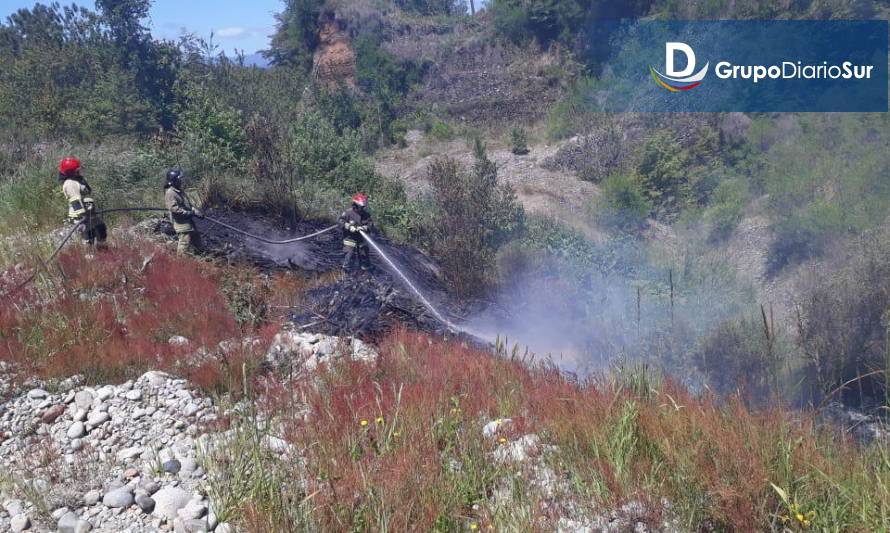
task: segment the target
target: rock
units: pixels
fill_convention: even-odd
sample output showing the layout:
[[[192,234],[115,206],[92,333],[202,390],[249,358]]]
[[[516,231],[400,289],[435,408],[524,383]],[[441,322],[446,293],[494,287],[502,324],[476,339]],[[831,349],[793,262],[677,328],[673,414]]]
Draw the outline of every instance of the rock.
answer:
[[[233,533],[233,530],[231,526],[227,522],[223,522],[218,524],[214,530],[215,533]]]
[[[119,508],[124,509],[130,506],[134,503],[133,491],[125,487],[121,487],[105,494],[103,498],[103,505],[110,508]]]
[[[178,511],[178,517],[185,521],[189,520],[202,518],[207,512],[207,507],[203,502],[193,499],[183,508]]]
[[[88,413],[87,409],[78,408],[72,417],[74,421],[82,422],[86,420]]]
[[[156,388],[162,386],[167,381],[173,377],[163,372],[157,371],[149,371],[142,375],[139,379],[139,381],[147,382],[150,386]]]
[[[45,424],[52,424],[57,418],[63,414],[65,410],[65,406],[61,404],[56,404],[51,407],[44,412],[41,416],[41,421]]]
[[[164,472],[172,474],[176,474],[182,469],[182,465],[180,461],[176,459],[171,459],[163,463],[162,468]]]
[[[142,393],[141,389],[134,389],[127,392],[125,396],[127,400],[134,401],[138,401],[142,399]]]
[[[76,393],[74,401],[76,407],[81,410],[88,411],[92,405],[94,399],[93,394],[86,390],[83,390]]]
[[[85,506],[92,506],[97,504],[101,497],[100,491],[95,490],[90,490],[84,495],[83,499]]]
[[[23,514],[16,515],[18,516],[13,517],[10,523],[11,530],[16,533],[30,529],[31,525],[30,519],[27,515]]]
[[[139,475],[139,471],[135,468],[130,468],[126,470],[125,470],[123,474],[123,475],[125,479],[132,479],[138,476]]]
[[[153,498],[156,504],[153,515],[161,518],[165,518],[169,521],[176,520],[178,511],[186,506],[192,498],[192,494],[182,489],[175,487],[165,487],[154,494]]]
[[[150,479],[144,479],[139,483],[139,487],[143,490],[150,496],[157,492],[160,488],[160,484]]]
[[[22,514],[24,510],[22,500],[9,500],[2,505],[11,518]]]
[[[110,416],[107,412],[95,411],[88,416],[87,424],[95,428],[101,425],[110,420]]]
[[[31,390],[27,393],[27,397],[32,400],[41,400],[47,398],[50,394],[45,390],[38,388],[36,388]]]
[[[208,531],[208,525],[205,520],[193,519],[177,519],[173,521],[174,529],[174,533],[204,533]]]
[[[541,446],[540,440],[538,436],[534,434],[528,434],[514,441],[505,444],[494,451],[494,457],[499,462],[521,462],[525,461],[530,457],[539,453]]]
[[[512,419],[497,419],[487,423],[483,428],[482,433],[485,438],[491,438],[497,435],[501,431],[509,427],[512,423]]]
[[[101,388],[96,392],[96,397],[101,403],[113,397],[115,392],[113,386],[105,386]]]
[[[57,524],[58,533],[86,533],[92,530],[92,525],[88,522],[79,518],[74,512],[68,512],[60,518]]]
[[[67,430],[66,434],[69,439],[78,439],[86,434],[85,426],[84,426],[83,422],[77,421],[72,424]]]
[[[155,508],[156,503],[154,499],[147,495],[138,495],[135,500],[136,505],[141,509],[143,513],[147,514],[151,514]]]
[[[195,471],[197,467],[197,463],[195,459],[191,457],[186,457],[181,460],[181,475],[184,476],[190,475]]]
[[[138,446],[127,448],[118,451],[116,456],[119,462],[125,462],[140,456],[144,452],[143,448]]]
[[[182,336],[177,335],[169,338],[167,343],[173,346],[187,346],[189,343],[189,339]]]
[[[200,410],[200,406],[199,406],[194,403],[190,403],[186,405],[183,411],[183,415],[186,417],[190,417],[196,414]]]

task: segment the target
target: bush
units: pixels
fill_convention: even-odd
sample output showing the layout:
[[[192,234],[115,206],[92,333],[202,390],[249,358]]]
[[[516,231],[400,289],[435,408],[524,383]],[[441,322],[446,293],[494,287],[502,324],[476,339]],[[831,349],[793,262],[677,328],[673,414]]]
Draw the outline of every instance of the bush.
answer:
[[[530,151],[527,144],[527,135],[524,129],[520,128],[513,128],[511,132],[511,142],[512,146],[511,150],[514,155],[527,155]]]
[[[606,211],[605,216],[607,221],[620,227],[629,228],[639,228],[645,221],[651,211],[652,207],[643,190],[640,178],[634,174],[612,174],[603,183],[603,203]]]
[[[775,340],[770,337],[775,334],[765,316],[751,319],[729,320],[720,323],[712,332],[702,339],[693,356],[693,361],[701,373],[707,377],[708,385],[721,395],[730,395],[741,388],[748,397],[759,403],[768,398],[777,377],[778,368],[775,362]]]
[[[434,192],[436,216],[431,219],[437,221],[433,234],[433,251],[441,260],[446,278],[459,295],[466,296],[479,293],[492,281],[494,262],[497,251],[521,230],[524,220],[524,213],[510,186],[497,184],[497,166],[488,159],[481,141],[475,141],[475,162],[471,173],[462,168],[452,159],[439,159],[433,162],[429,169],[429,180]]]
[[[741,180],[725,180],[720,183],[711,195],[709,204],[704,213],[704,219],[709,229],[710,238],[715,241],[723,240],[729,236],[740,220],[748,198],[747,184]]]
[[[888,394],[886,376],[876,375],[856,379],[865,374],[888,370],[888,336],[890,332],[890,229],[885,228],[871,232],[838,250],[837,258],[844,258],[844,262],[827,271],[814,271],[803,279],[800,312],[798,319],[798,341],[809,366],[810,373],[817,385],[816,394],[824,394],[851,380],[858,379],[841,394],[849,404],[886,405]]]

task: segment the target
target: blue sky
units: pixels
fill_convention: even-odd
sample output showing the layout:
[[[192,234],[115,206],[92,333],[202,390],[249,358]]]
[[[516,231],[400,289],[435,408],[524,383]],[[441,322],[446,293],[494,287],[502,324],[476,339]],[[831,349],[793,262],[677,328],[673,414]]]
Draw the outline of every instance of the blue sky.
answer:
[[[214,32],[214,42],[230,54],[236,49],[245,51],[248,55],[262,49],[267,48],[269,36],[274,30],[274,13],[281,11],[284,5],[283,0],[154,0],[151,12],[151,21],[150,25],[153,35],[159,38],[174,39],[184,32],[190,32],[206,39]],[[7,16],[21,8],[30,8],[38,2],[25,0],[0,0],[0,19],[5,20]],[[82,0],[75,2],[68,0],[59,0],[63,5],[77,3],[93,9],[95,4],[89,0]],[[52,0],[45,0],[41,3],[49,4]]]

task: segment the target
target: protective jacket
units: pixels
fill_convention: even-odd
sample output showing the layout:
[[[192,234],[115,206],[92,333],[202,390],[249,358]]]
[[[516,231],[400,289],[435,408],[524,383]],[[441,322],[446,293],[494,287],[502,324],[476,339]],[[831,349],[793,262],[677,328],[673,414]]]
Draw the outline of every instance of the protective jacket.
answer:
[[[339,222],[343,237],[343,245],[349,247],[367,247],[365,240],[361,235],[360,231],[369,232],[372,228],[373,224],[370,213],[366,208],[360,211],[354,208],[351,208],[343,213],[339,218]]]
[[[175,187],[171,186],[165,190],[165,205],[168,210],[176,233],[181,234],[195,231],[193,220],[194,214],[194,210],[187,196],[181,191]]]
[[[91,195],[92,191],[88,183],[81,177],[75,178],[64,178],[62,185],[62,190],[68,203],[68,215],[69,219],[78,221],[84,218],[88,211],[93,211],[95,208],[95,203]]]

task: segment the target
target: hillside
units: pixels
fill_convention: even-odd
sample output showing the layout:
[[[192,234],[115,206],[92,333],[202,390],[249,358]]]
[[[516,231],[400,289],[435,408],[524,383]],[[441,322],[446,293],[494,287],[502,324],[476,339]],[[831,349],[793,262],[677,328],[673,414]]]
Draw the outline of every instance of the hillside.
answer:
[[[603,20],[790,19],[888,19],[890,10],[882,1],[728,2],[490,0],[476,15],[451,0],[291,0],[281,3],[268,49],[257,56],[231,58],[194,36],[160,41],[148,28],[150,0],[100,1],[90,9],[37,4],[0,17],[0,120],[0,418],[0,531],[128,532],[435,531],[660,531],[890,531],[890,373],[890,115],[883,113],[604,113],[604,89],[618,53]]]

